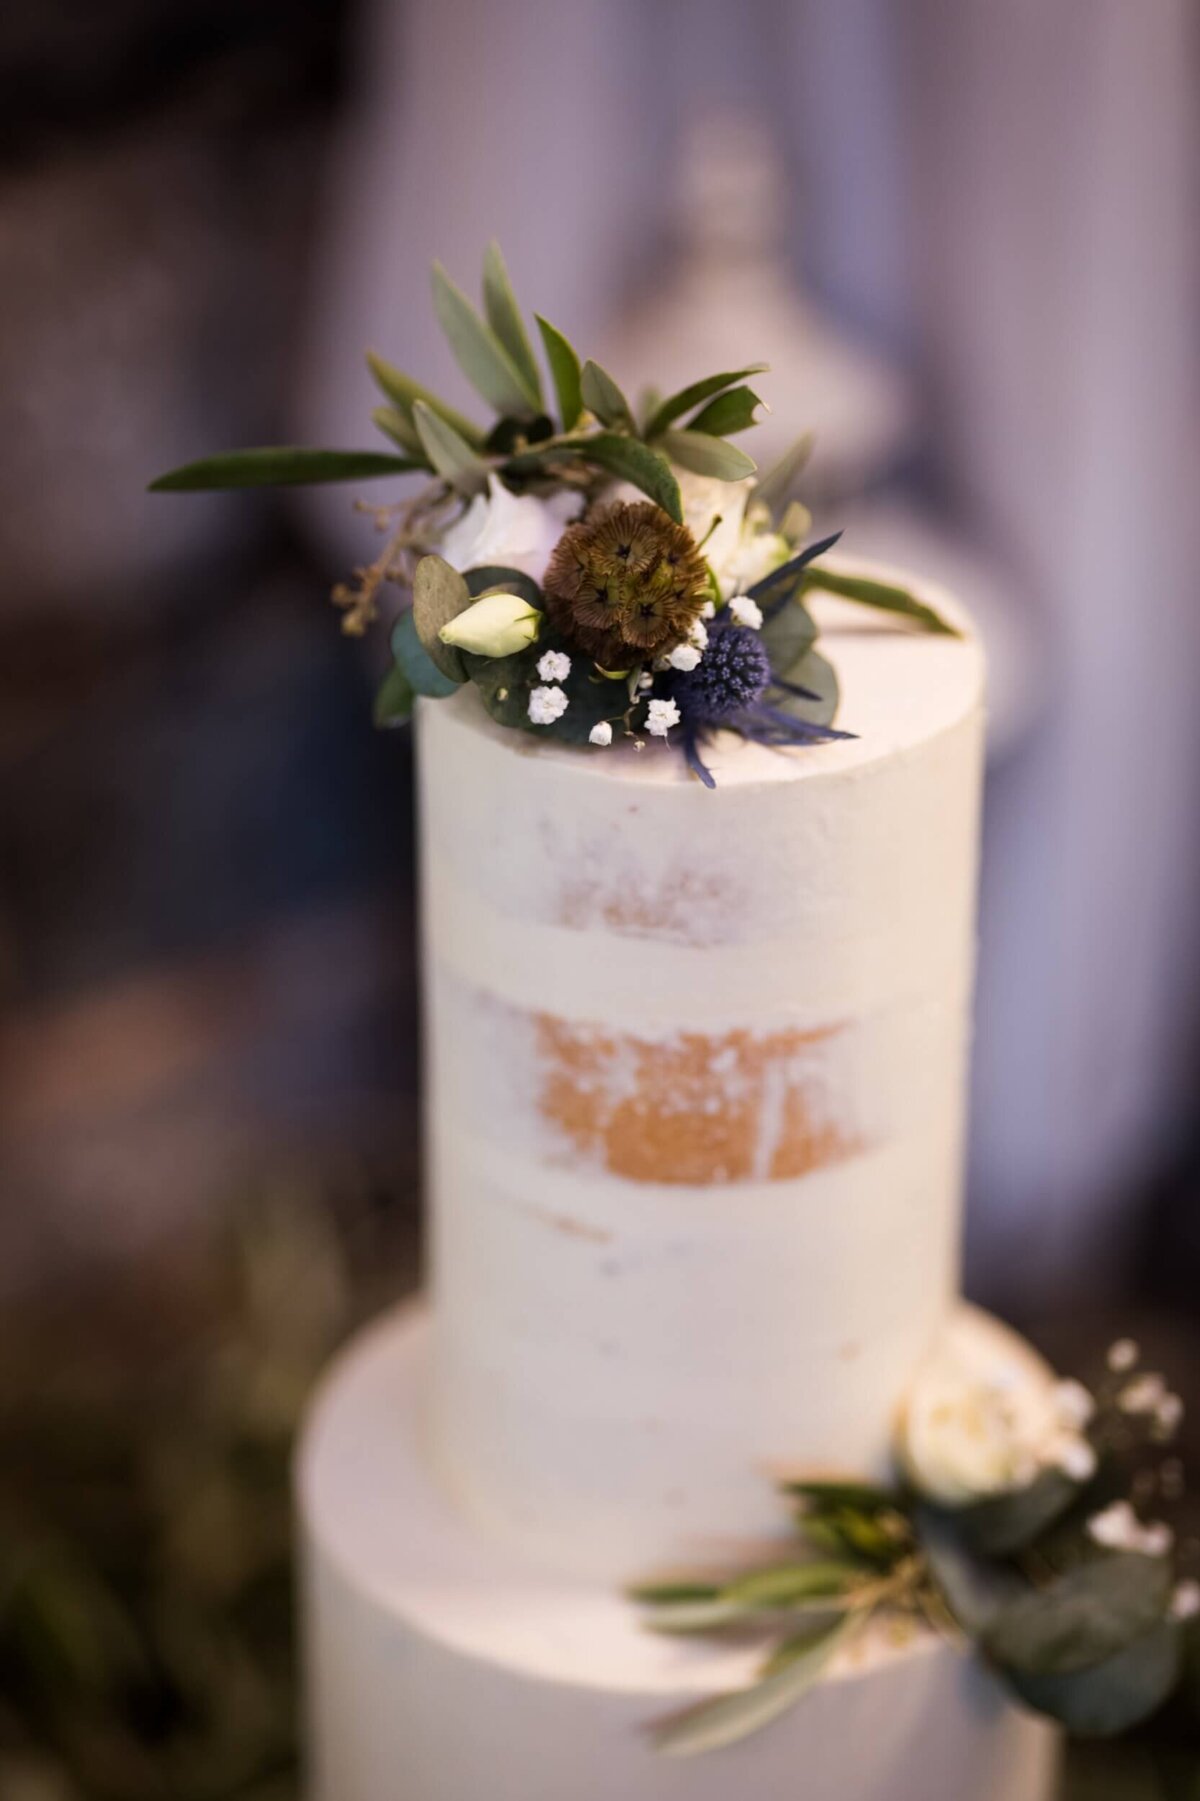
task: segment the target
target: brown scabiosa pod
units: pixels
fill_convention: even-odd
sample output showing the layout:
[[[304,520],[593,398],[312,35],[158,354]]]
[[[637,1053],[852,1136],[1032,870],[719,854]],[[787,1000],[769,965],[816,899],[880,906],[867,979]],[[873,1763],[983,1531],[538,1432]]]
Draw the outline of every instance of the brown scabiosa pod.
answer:
[[[650,502],[604,504],[564,532],[553,554],[543,583],[546,609],[555,628],[605,669],[618,670],[668,652],[687,637],[709,595],[707,566],[690,533]]]

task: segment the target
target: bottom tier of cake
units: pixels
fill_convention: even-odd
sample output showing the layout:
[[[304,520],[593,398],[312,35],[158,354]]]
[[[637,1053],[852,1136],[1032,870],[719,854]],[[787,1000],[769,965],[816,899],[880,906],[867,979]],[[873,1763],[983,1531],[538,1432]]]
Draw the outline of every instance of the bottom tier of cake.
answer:
[[[793,1712],[744,1743],[694,1759],[675,1761],[654,1750],[645,1728],[654,1720],[747,1679],[750,1653],[645,1633],[627,1600],[598,1583],[574,1583],[490,1543],[460,1518],[427,1473],[420,1442],[428,1332],[420,1310],[409,1309],[372,1328],[341,1357],[318,1397],[298,1463],[299,1500],[304,1536],[310,1787],[313,1801],[649,1801],[763,1801],[802,1794],[806,1801],[1048,1801],[1055,1788],[1058,1739],[1051,1727],[1011,1706],[978,1666],[932,1635],[872,1645],[831,1673]]]

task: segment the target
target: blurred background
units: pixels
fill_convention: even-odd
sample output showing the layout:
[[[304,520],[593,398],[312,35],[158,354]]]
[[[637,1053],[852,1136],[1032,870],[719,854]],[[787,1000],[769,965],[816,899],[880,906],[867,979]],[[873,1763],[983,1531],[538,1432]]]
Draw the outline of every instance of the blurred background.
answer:
[[[350,1321],[415,1278],[418,1086],[410,745],[371,729],[372,651],[338,637],[327,589],[374,541],[346,490],[201,498],[145,495],[154,473],[210,449],[276,441],[367,443],[367,344],[460,397],[428,300],[431,258],[471,287],[486,239],[499,236],[519,292],[635,388],[758,357],[772,362],[756,453],[809,424],[819,433],[807,501],[848,545],[952,582],[981,618],[993,674],[967,1244],[968,1285],[1071,1365],[1131,1328],[1194,1393],[1200,1260],[1200,594],[1200,14],[1188,0],[166,0],[47,0],[0,17],[0,1013],[0,1595],[30,1515],[58,1532],[15,1640],[0,1633],[2,1797],[289,1794],[285,1461],[289,1427],[313,1369]],[[141,1624],[172,1594],[168,1685],[117,1726],[111,1672],[139,1655],[121,1615],[133,1582]],[[232,1746],[210,1730],[234,1682],[246,1731]]]

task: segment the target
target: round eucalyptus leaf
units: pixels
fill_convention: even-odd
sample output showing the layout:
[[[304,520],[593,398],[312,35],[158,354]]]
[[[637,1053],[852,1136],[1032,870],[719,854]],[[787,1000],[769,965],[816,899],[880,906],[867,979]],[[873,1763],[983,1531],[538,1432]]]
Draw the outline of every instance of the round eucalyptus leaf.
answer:
[[[1087,1669],[1055,1675],[1004,1670],[1005,1679],[1018,1698],[1037,1711],[1049,1715],[1078,1736],[1112,1736],[1126,1732],[1151,1716],[1167,1700],[1178,1682],[1181,1664],[1181,1637],[1178,1625],[1162,1620],[1156,1626],[1104,1662]]]
[[[540,610],[544,609],[544,598],[539,584],[521,570],[501,565],[486,565],[467,570],[463,573],[469,593],[473,599],[491,591],[502,589],[515,593]]]
[[[465,579],[438,555],[427,555],[418,564],[414,576],[412,615],[418,637],[427,655],[442,674],[459,684],[468,677],[462,654],[456,647],[443,643],[439,635],[441,628],[471,604],[471,595]]]
[[[402,668],[416,694],[436,699],[445,698],[456,691],[462,682],[446,675],[434,663],[425,650],[418,635],[412,609],[407,609],[398,619],[392,631],[391,644],[393,656]]]
[[[805,695],[784,691],[778,699],[771,695],[772,704],[794,717],[822,726],[830,725],[836,715],[840,697],[837,675],[831,663],[815,649],[810,649],[784,671],[783,680],[793,686],[808,691]]]
[[[1131,1552],[1091,1559],[1009,1604],[993,1617],[981,1635],[984,1647],[1002,1667],[1035,1675],[1063,1675],[1097,1666],[1146,1634],[1163,1619],[1170,1601],[1172,1574],[1170,1560]]]
[[[998,1495],[952,1512],[948,1515],[958,1536],[970,1549],[987,1556],[1010,1556],[1028,1546],[1068,1511],[1080,1494],[1079,1486],[1057,1469],[1045,1469],[1025,1488]]]
[[[798,596],[784,602],[765,621],[760,632],[761,641],[768,654],[774,672],[786,676],[793,665],[799,661],[813,645],[818,635],[816,622],[802,600]]]

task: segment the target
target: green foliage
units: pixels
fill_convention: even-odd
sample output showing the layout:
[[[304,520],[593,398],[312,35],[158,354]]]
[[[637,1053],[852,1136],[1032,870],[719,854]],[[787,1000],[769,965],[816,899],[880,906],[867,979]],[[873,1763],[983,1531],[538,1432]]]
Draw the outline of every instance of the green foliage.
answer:
[[[755,411],[762,404],[758,396],[748,386],[739,385],[715,397],[688,422],[687,430],[725,436],[747,429],[755,423]]]
[[[415,694],[434,699],[448,698],[461,685],[462,677],[452,678],[446,674],[433,662],[423,646],[418,633],[412,609],[406,609],[397,620],[392,632],[391,645],[393,657],[402,668]]]
[[[466,670],[490,716],[499,724],[509,728],[534,730],[528,715],[529,694],[536,681],[536,658],[542,650],[539,646],[517,654],[501,658],[482,658],[468,652],[461,653]]]
[[[745,452],[721,438],[712,436],[701,430],[672,430],[662,433],[658,441],[671,460],[692,472],[726,481],[737,481],[755,473],[756,464]]]
[[[781,671],[782,679],[794,687],[806,690],[804,695],[785,691],[773,699],[773,704],[781,710],[815,725],[830,725],[836,716],[840,700],[840,688],[835,668],[819,651],[811,649]]]
[[[500,415],[518,418],[535,416],[541,409],[539,392],[522,373],[498,337],[445,272],[440,263],[434,264],[432,274],[433,298],[438,320],[463,374]]]
[[[367,365],[378,387],[412,427],[412,414],[415,403],[420,400],[455,430],[458,435],[477,449],[482,445],[484,435],[475,424],[431,391],[373,352],[367,352],[366,357]]]
[[[589,359],[584,362],[581,374],[581,394],[584,405],[603,425],[616,429],[631,432],[635,429],[631,407],[622,391],[610,374],[597,363]]]
[[[1032,1544],[1070,1509],[1079,1497],[1079,1487],[1060,1471],[1051,1468],[1041,1471],[1032,1483],[1021,1489],[1009,1491],[956,1510],[949,1516],[956,1534],[967,1548],[979,1554],[993,1557],[1013,1555]]]
[[[811,456],[815,440],[812,431],[803,434],[765,474],[761,475],[755,486],[755,498],[766,506],[773,520],[784,511],[793,497],[796,485]]]
[[[996,1613],[982,1634],[982,1646],[1004,1668],[1037,1676],[1063,1676],[1101,1663],[1146,1634],[1165,1618],[1174,1578],[1169,1559],[1126,1553],[1091,1559],[1014,1600]]]
[[[731,1745],[747,1737],[791,1709],[818,1680],[838,1646],[845,1641],[856,1623],[851,1619],[839,1619],[786,1648],[778,1647],[767,1673],[755,1685],[701,1704],[662,1724],[654,1735],[659,1750],[670,1756],[691,1756]]]
[[[425,653],[441,674],[456,683],[461,683],[468,678],[462,654],[457,647],[444,643],[439,636],[441,628],[470,605],[472,597],[465,579],[439,556],[430,555],[421,559],[414,574],[412,616],[416,632]]]
[[[518,476],[539,473],[556,461],[589,462],[636,486],[667,513],[677,523],[682,523],[682,501],[678,483],[665,458],[636,439],[614,432],[602,432],[559,439],[511,458],[504,471]]]
[[[817,639],[817,624],[801,599],[792,598],[765,617],[760,636],[775,672],[786,676],[789,670],[807,654]]]
[[[394,662],[376,693],[373,709],[373,720],[377,727],[390,727],[405,723],[411,718],[415,697],[415,691],[403,666]]]
[[[562,430],[568,434],[577,424],[583,409],[580,359],[567,338],[539,314],[535,316],[556,391]]]
[[[1008,1670],[1005,1677],[1015,1694],[1027,1705],[1055,1719],[1080,1737],[1107,1737],[1126,1732],[1151,1717],[1166,1701],[1180,1678],[1181,1636],[1178,1626],[1164,1620],[1106,1660],[1083,1670],[1048,1675]]]
[[[463,495],[470,496],[485,491],[487,484],[487,466],[464,439],[422,401],[417,401],[413,408],[413,422],[423,450],[431,467]]]
[[[374,424],[409,456],[429,467],[427,455],[411,418],[395,406],[381,406],[373,409],[370,416]]]
[[[960,630],[906,589],[874,579],[834,572],[823,567],[808,571],[804,582],[805,591],[819,590],[879,609],[906,619],[932,633],[960,637]]]
[[[648,441],[652,441],[684,415],[746,377],[765,372],[768,366],[763,362],[704,378],[676,392],[660,403],[647,420],[643,434]]]
[[[483,294],[485,315],[489,325],[535,399],[540,411],[542,400],[541,378],[508,275],[498,243],[493,239],[485,253],[483,269]]]
[[[403,473],[426,466],[410,456],[397,456],[382,452],[280,447],[258,447],[217,454],[176,468],[149,483],[150,492],[179,492],[330,483],[370,479]]]

